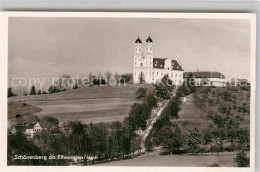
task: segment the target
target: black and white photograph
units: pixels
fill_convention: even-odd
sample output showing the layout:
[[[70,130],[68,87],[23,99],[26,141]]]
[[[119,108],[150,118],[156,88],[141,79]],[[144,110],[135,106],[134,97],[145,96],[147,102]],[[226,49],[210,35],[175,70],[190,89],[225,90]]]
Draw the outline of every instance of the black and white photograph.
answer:
[[[5,44],[6,56],[7,85],[6,114],[1,122],[5,128],[0,130],[6,133],[6,163],[7,167],[18,166],[55,166],[128,167],[191,167],[201,167],[210,170],[243,170],[251,171],[254,167],[255,137],[254,121],[255,115],[255,69],[256,62],[255,51],[256,27],[254,14],[239,13],[235,14],[199,13],[101,13],[50,13],[46,12],[38,13],[22,12],[5,14],[7,36]]]

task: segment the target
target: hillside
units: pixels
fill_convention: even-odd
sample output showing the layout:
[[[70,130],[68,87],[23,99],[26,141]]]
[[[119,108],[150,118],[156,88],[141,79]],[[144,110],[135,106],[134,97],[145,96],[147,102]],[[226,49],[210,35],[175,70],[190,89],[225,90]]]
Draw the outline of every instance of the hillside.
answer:
[[[101,86],[85,87],[78,89],[74,90],[70,90],[58,93],[28,96],[16,97],[12,97],[8,99],[9,102],[24,103],[40,108],[42,111],[37,111],[36,115],[40,117],[48,116],[52,116],[56,118],[61,122],[73,120],[79,120],[85,123],[90,123],[109,122],[118,120],[121,121],[127,116],[131,105],[136,102],[135,97],[135,93],[140,86],[141,85],[128,85],[124,86]],[[18,112],[15,106],[9,106],[9,109],[13,111]],[[151,87],[149,84],[145,87]]]

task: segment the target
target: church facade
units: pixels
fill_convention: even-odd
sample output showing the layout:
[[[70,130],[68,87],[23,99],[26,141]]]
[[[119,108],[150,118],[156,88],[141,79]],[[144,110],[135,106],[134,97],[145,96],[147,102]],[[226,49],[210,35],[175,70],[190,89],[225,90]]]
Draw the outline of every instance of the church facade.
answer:
[[[155,58],[153,55],[153,41],[150,36],[146,39],[146,44],[144,48],[143,50],[143,48],[141,39],[138,37],[135,42],[134,62],[133,71],[133,81],[135,84],[140,83],[149,83],[147,84],[155,83],[159,81],[166,75],[172,80],[174,85],[181,85],[183,82],[183,69],[180,62],[176,59],[166,58]]]

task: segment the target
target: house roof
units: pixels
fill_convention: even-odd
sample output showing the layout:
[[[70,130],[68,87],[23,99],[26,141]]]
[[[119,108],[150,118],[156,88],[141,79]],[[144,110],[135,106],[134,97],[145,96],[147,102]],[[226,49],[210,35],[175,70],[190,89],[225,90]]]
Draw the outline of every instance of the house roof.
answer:
[[[190,76],[192,74],[193,77],[198,78],[225,78],[225,76],[219,72],[202,71],[201,71],[197,72],[184,72],[183,77],[186,78]]]
[[[153,58],[153,67],[159,69],[164,69],[165,64],[165,60],[168,58]],[[176,70],[183,71],[182,67],[177,60],[172,60],[172,65],[171,63],[172,69],[172,70]]]
[[[36,124],[37,123],[30,123],[27,127],[27,129],[33,129]]]

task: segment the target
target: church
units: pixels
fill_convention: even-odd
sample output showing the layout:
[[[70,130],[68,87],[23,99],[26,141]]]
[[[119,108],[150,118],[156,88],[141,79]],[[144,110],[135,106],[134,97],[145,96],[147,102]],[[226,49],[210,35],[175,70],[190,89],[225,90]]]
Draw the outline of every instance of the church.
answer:
[[[135,42],[134,62],[133,73],[133,80],[135,84],[140,83],[149,83],[147,84],[155,83],[159,81],[166,75],[172,80],[174,85],[181,85],[183,82],[183,69],[180,62],[176,59],[166,58],[154,58],[153,53],[153,41],[151,37],[149,36],[146,40],[146,44],[143,51],[143,49],[142,42],[138,35],[138,37]]]

